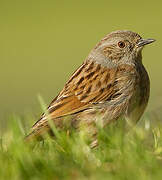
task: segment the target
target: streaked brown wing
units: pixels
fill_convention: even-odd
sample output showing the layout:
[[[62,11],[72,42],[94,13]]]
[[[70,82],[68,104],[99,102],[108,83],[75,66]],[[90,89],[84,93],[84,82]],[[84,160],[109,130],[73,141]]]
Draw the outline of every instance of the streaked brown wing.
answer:
[[[86,108],[92,104],[92,103],[96,103],[104,101],[110,97],[113,93],[113,84],[115,80],[115,77],[117,69],[116,68],[112,69],[108,69],[100,65],[93,62],[87,61],[75,72],[67,83],[66,83],[64,88],[60,93],[57,98],[52,102],[48,108],[49,110],[50,115],[54,118],[67,115],[70,114],[75,113]]]
[[[48,112],[51,119],[53,119],[68,115],[72,115],[73,114],[87,109],[92,107],[92,104],[98,103],[106,100],[110,97],[116,92],[113,86],[114,83],[117,70],[116,68],[112,69],[108,69],[100,65],[90,61],[86,61],[86,62],[82,64],[78,70],[74,73],[67,83],[66,83],[64,88],[57,97],[52,102],[49,106],[48,108]],[[33,130],[35,130],[41,126],[46,122],[47,122],[47,118],[44,113],[40,120],[36,122],[33,126]]]

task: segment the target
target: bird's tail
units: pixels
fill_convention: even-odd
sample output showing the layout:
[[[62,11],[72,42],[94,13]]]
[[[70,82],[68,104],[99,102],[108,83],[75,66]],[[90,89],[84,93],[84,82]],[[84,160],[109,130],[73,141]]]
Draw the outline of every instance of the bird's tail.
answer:
[[[47,126],[48,127],[41,128],[37,128],[32,130],[24,139],[25,142],[30,142],[36,140],[42,140],[43,139],[43,135],[46,134],[44,133],[49,131],[49,127]]]

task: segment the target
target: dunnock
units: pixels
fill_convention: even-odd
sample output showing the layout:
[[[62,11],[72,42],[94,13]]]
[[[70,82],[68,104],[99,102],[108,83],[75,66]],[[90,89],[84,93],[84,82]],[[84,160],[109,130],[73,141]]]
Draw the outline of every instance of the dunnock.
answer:
[[[81,66],[76,70],[57,97],[52,101],[47,110],[48,114],[43,114],[41,118],[33,125],[31,133],[25,138],[28,140],[42,136],[45,132],[49,132],[50,128],[48,119],[50,118],[54,123],[56,128],[64,128],[64,118],[70,116],[70,127],[79,128],[83,124],[89,128],[91,134],[96,133],[91,131],[91,125],[98,120],[105,126],[111,122],[116,121],[120,118],[124,118],[134,124],[140,119],[146,107],[149,98],[150,84],[148,75],[142,63],[142,55],[141,53],[144,46],[155,41],[154,39],[143,39],[136,33],[129,31],[115,31],[104,37],[92,50]]]

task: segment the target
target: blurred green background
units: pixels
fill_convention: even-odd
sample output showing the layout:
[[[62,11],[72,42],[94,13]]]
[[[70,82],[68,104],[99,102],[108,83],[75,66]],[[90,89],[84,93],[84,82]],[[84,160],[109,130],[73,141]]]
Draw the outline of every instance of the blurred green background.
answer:
[[[153,38],[157,39],[156,43],[150,45],[145,48],[143,54],[143,61],[149,73],[151,81],[151,97],[147,111],[160,111],[162,98],[162,61],[161,57],[162,37],[162,9],[162,1],[154,1],[138,0],[134,1],[126,0],[120,0],[116,1],[112,0],[95,0],[91,1],[83,0],[78,1],[70,0],[66,1],[52,0],[39,0],[29,1],[15,0],[1,0],[0,3],[0,120],[7,120],[7,117],[14,112],[22,115],[29,112],[34,113],[36,117],[39,116],[41,110],[37,96],[40,94],[47,104],[56,96],[75,69],[80,65],[89,52],[101,38],[111,31],[122,29],[126,29],[138,32],[143,38]]]

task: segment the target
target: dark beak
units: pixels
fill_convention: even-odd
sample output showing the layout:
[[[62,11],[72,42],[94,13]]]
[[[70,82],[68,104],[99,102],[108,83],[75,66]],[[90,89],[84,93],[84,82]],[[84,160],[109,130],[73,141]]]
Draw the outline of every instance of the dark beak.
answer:
[[[138,43],[137,42],[137,47],[141,47],[154,42],[157,40],[153,39],[140,39]]]

